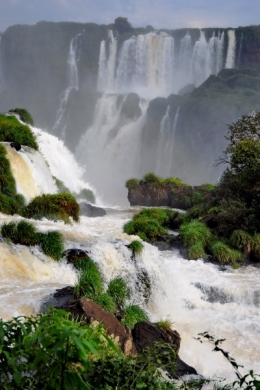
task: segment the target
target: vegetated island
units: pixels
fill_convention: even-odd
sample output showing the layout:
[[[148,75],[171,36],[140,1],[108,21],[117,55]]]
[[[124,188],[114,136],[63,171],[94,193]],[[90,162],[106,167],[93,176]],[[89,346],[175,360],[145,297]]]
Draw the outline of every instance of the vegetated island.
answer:
[[[218,162],[226,164],[226,168],[219,182],[216,186],[205,184],[193,187],[185,184],[178,178],[161,179],[152,173],[146,174],[142,180],[130,179],[125,183],[128,190],[128,198],[131,205],[153,206],[157,207],[162,206],[187,210],[185,215],[172,210],[154,209],[144,210],[133,218],[124,228],[125,233],[138,235],[143,239],[149,241],[157,241],[164,238],[167,233],[166,228],[179,229],[179,236],[188,251],[188,258],[193,259],[206,258],[210,256],[222,264],[230,264],[236,267],[243,262],[260,260],[260,228],[259,224],[260,210],[260,113],[253,113],[249,115],[245,115],[235,123],[228,126],[229,130],[227,135],[228,145]],[[175,241],[175,236],[165,238]]]

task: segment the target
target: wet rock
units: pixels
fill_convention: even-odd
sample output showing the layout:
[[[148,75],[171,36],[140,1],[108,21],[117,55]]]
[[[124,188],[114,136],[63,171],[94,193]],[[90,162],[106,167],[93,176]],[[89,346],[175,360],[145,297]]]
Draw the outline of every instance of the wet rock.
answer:
[[[215,302],[222,304],[229,303],[234,301],[233,297],[227,294],[222,290],[220,288],[201,284],[202,283],[195,283],[194,285],[204,293],[204,296],[201,298],[211,303],[217,303]]]
[[[176,363],[176,373],[178,377],[181,377],[185,375],[197,375],[197,371],[191,366],[190,366],[187,364],[177,356]]]
[[[44,302],[43,306],[44,308],[49,307],[53,307],[58,309],[62,309],[66,307],[69,303],[71,301],[75,299],[74,291],[74,287],[68,286],[61,289],[57,289],[55,293],[50,297],[48,301]]]
[[[195,85],[193,84],[187,84],[187,85],[183,87],[183,88],[179,90],[178,95],[183,96],[187,94],[191,94],[194,90],[195,89]]]
[[[152,286],[150,278],[147,272],[148,271],[143,270],[142,271],[138,273],[136,284],[136,290],[143,295],[144,299],[145,302],[148,303],[151,293],[151,288]]]
[[[131,355],[136,355],[137,353],[132,337],[131,333],[128,328],[124,327],[119,321],[116,317],[106,311],[100,306],[92,300],[85,298],[80,298],[82,299],[76,300],[66,307],[65,309],[70,312],[76,317],[79,318],[89,324],[94,321],[97,321],[103,325],[108,335],[116,338],[119,344],[122,351],[126,356]]]
[[[89,217],[100,217],[106,215],[106,211],[102,208],[100,207],[94,206],[85,202],[81,202],[80,205],[80,215],[83,215]]]
[[[18,142],[11,142],[10,145],[11,147],[16,149],[16,151],[22,150],[21,149],[21,144]]]
[[[70,263],[74,263],[77,261],[85,258],[88,257],[88,252],[84,250],[80,249],[69,249],[64,252],[64,257],[66,257],[67,261]]]
[[[179,351],[181,338],[178,332],[170,329],[166,329],[160,328],[157,324],[147,321],[143,321],[136,324],[132,332],[134,343],[138,352],[142,352],[142,351],[155,343],[164,343],[171,344],[175,349],[177,354]]]

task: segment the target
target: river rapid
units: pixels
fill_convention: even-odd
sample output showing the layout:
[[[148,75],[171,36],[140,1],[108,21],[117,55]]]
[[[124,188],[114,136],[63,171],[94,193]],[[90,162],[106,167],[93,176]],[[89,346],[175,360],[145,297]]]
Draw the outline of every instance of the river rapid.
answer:
[[[228,267],[224,272],[214,265],[201,260],[189,261],[182,258],[177,250],[160,252],[156,247],[144,242],[144,251],[133,261],[130,250],[126,247],[135,237],[123,233],[123,226],[138,209],[115,207],[107,210],[107,216],[95,218],[82,217],[79,224],[66,225],[62,222],[52,222],[48,220],[33,221],[38,229],[42,231],[55,229],[60,231],[65,239],[66,249],[79,248],[87,250],[90,256],[98,265],[106,282],[119,275],[125,278],[131,290],[131,302],[142,305],[147,311],[152,322],[167,319],[171,321],[173,326],[181,335],[181,346],[180,355],[183,360],[196,368],[198,372],[206,376],[232,377],[232,369],[220,353],[212,352],[212,346],[195,340],[198,333],[206,331],[218,338],[225,338],[224,349],[229,351],[239,364],[244,365],[244,371],[251,369],[260,373],[260,327],[259,323],[260,305],[260,269],[253,267],[242,267],[236,271]],[[37,247],[28,247],[2,242],[0,246],[0,317],[7,319],[20,315],[31,315],[40,311],[42,305],[57,288],[75,284],[78,276],[72,265],[66,263],[66,259],[56,262],[42,254]],[[140,278],[145,272],[148,276],[152,286],[149,301],[145,302]],[[0,214],[0,223],[21,218],[17,216],[12,217]]]

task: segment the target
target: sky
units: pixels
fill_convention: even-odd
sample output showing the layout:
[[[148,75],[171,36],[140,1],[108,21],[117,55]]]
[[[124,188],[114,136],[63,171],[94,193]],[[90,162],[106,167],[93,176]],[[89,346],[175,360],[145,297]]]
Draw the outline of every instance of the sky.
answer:
[[[260,0],[0,0],[0,31],[4,31],[9,26],[16,24],[34,24],[42,20],[59,22],[60,21],[93,22],[101,24],[111,24],[117,16],[127,17],[134,27],[150,25],[156,28],[166,28],[171,29],[191,27],[233,27],[255,25],[260,24]]]

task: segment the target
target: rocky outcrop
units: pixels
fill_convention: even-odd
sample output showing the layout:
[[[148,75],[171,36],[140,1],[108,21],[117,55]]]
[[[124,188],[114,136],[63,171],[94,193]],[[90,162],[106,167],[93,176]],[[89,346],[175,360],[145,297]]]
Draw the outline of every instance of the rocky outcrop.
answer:
[[[94,206],[85,202],[82,202],[78,205],[80,205],[80,215],[86,216],[89,217],[100,217],[106,215],[106,211],[102,208],[100,207]]]
[[[82,298],[71,302],[64,308],[78,318],[79,318],[89,324],[94,321],[101,323],[104,327],[108,335],[116,339],[123,353],[127,356],[132,355],[136,355],[137,353],[130,330],[122,325],[116,317],[106,311],[100,306],[92,300],[86,298]]]

